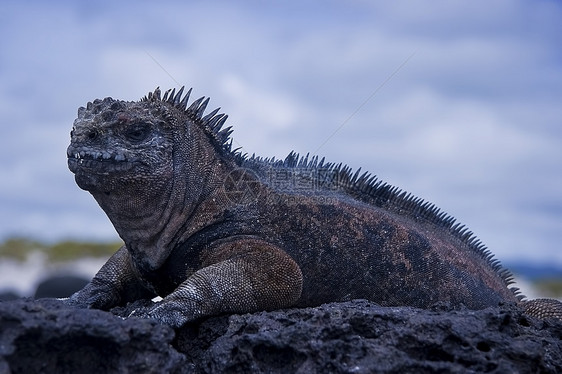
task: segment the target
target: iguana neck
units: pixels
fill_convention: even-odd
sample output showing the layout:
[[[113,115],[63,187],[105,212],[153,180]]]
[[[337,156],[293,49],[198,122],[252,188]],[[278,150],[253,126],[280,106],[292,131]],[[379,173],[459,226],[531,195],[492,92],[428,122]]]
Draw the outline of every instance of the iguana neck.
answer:
[[[186,163],[181,160],[176,160],[171,175],[162,176],[161,183],[154,180],[147,185],[138,184],[109,193],[103,192],[91,192],[106,213],[131,254],[139,270],[149,272],[160,268],[176,246],[198,230],[222,217],[229,204],[228,199],[224,197],[223,183],[229,172],[234,166],[234,162],[225,161],[217,154],[209,154],[206,147],[193,147],[181,156],[203,161],[197,167],[205,170],[190,170],[185,167]]]

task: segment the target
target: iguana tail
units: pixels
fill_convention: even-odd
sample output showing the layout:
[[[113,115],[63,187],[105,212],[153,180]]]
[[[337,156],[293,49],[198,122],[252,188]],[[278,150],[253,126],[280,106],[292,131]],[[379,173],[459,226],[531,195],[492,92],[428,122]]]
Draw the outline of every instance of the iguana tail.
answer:
[[[530,316],[535,317],[542,319],[547,318],[556,318],[562,321],[562,302],[554,299],[541,298],[539,299],[535,299],[522,302],[522,306],[526,314]]]

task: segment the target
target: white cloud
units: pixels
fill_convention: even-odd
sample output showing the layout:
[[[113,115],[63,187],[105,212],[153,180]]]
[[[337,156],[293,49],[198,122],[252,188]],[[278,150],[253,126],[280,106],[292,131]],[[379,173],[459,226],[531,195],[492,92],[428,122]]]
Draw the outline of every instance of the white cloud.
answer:
[[[194,87],[194,97],[212,96],[211,107],[221,106],[234,126],[234,138],[250,153],[283,158],[291,148],[303,153],[316,151],[330,160],[364,168],[401,187],[433,201],[466,223],[502,258],[551,258],[562,263],[558,244],[562,239],[562,176],[559,172],[562,155],[560,121],[562,114],[562,72],[559,48],[562,32],[562,7],[553,2],[500,1],[491,3],[438,1],[429,3],[356,1],[347,4],[306,2],[290,5],[211,3],[140,3],[132,9],[119,3],[106,8],[60,2],[0,5],[5,20],[0,29],[7,38],[0,53],[0,116],[3,135],[0,139],[0,204],[9,208],[0,212],[0,238],[20,229],[36,236],[114,236],[112,228],[91,197],[75,186],[64,162],[69,130],[78,106],[105,95],[134,101],[159,85],[163,89],[181,84]],[[417,54],[321,148],[317,149],[414,50]]]
[[[239,107],[245,109],[237,111],[243,118],[252,118],[248,121],[257,124],[266,122],[272,126],[272,131],[281,130],[290,130],[298,119],[299,110],[298,106],[289,96],[265,90],[261,87],[252,87],[238,76],[228,74],[221,79],[222,89],[224,94],[234,98]]]

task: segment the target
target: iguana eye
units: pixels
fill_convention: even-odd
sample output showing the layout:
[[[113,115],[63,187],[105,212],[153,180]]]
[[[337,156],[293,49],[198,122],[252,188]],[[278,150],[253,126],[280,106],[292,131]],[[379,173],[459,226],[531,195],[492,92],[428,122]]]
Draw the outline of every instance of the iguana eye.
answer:
[[[94,141],[95,140],[99,137],[99,133],[98,130],[94,129],[93,129],[89,131],[88,130],[87,137],[90,141]]]
[[[124,134],[126,138],[130,141],[134,143],[139,143],[147,139],[151,132],[151,128],[149,124],[139,123],[140,124],[135,124],[127,128]]]

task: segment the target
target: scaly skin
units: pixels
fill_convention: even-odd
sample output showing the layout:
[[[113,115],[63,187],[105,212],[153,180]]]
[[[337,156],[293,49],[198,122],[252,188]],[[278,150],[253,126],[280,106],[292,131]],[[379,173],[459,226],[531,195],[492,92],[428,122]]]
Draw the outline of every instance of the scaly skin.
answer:
[[[231,150],[229,142],[230,128],[220,130],[227,117],[214,111],[203,117],[208,100],[199,99],[187,106],[189,93],[183,97],[183,88],[177,93],[168,91],[162,98],[158,89],[137,103],[110,99],[97,100],[80,109],[72,130],[68,156],[69,167],[80,187],[90,192],[110,219],[125,245],[111,257],[89,284],[67,301],[76,306],[106,309],[138,299],[162,296],[162,300],[146,310],[138,310],[135,315],[152,318],[175,327],[198,318],[223,313],[242,313],[296,306],[313,306],[328,302],[364,298],[388,306],[410,306],[426,308],[437,302],[447,302],[453,306],[480,309],[503,302],[523,303],[531,316],[562,318],[562,303],[553,300],[521,302],[521,296],[509,288],[511,277],[471,233],[432,205],[381,182],[368,174],[351,173],[349,168],[291,154],[283,162],[247,156]]]

